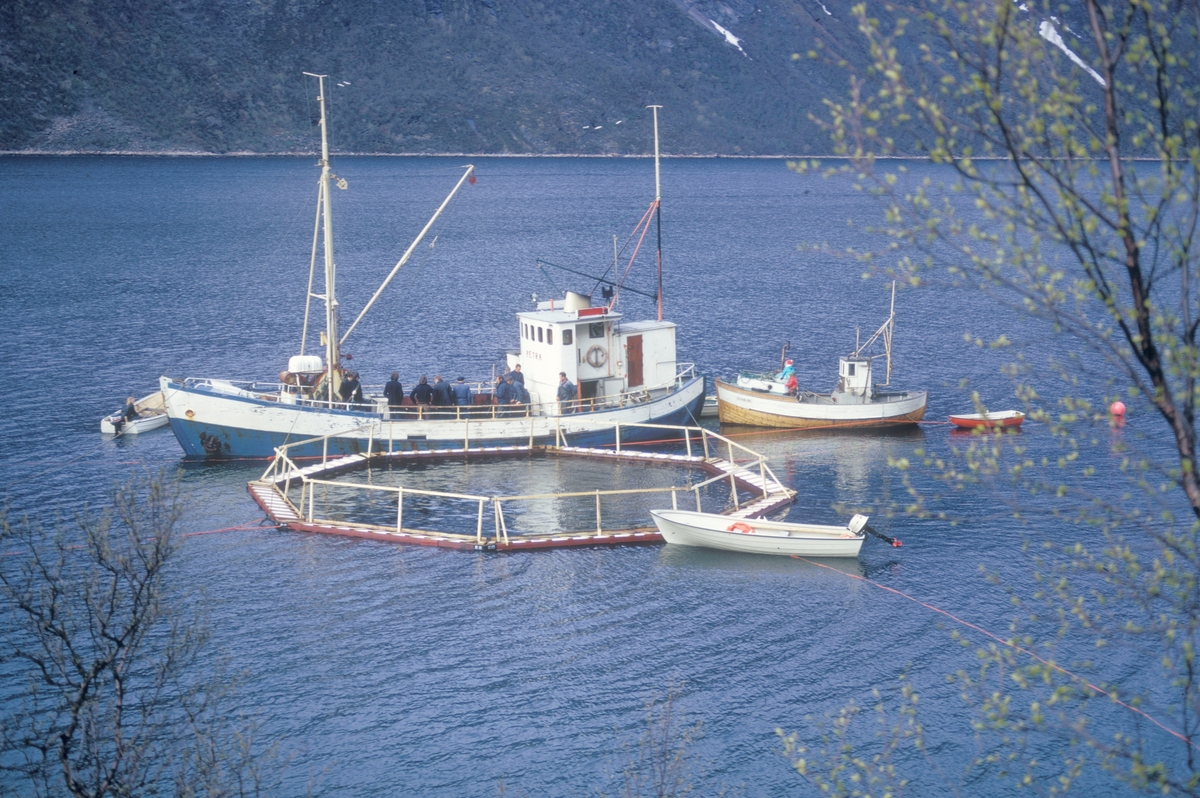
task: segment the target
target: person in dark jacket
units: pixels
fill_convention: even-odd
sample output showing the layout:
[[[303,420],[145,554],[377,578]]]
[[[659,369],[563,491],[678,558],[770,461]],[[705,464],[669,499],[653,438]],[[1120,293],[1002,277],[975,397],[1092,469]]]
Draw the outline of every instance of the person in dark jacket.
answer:
[[[346,373],[339,388],[339,393],[343,401],[348,403],[357,405],[362,404],[364,400],[361,386],[357,372],[350,371]]]
[[[395,412],[399,410],[403,404],[404,392],[402,385],[399,380],[399,376],[398,372],[392,372],[390,381],[385,385],[384,394],[387,399],[390,412]]]
[[[519,385],[524,389],[525,381],[523,373],[522,374],[520,364],[516,364],[511,373],[514,384]]]
[[[511,382],[507,380],[502,376],[497,376],[497,380],[496,385],[493,391],[493,404],[501,406],[509,404],[511,397]]]
[[[441,407],[452,406],[455,404],[449,383],[445,382],[441,375],[436,375],[432,389],[433,396],[432,401],[432,405]]]
[[[428,385],[426,376],[422,375],[419,379],[419,383],[411,392],[410,397],[415,405],[431,405],[433,398],[433,389]]]

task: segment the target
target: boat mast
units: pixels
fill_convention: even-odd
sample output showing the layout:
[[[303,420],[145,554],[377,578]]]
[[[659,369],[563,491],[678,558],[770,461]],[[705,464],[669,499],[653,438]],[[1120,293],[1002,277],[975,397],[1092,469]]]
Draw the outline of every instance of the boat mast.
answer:
[[[647,106],[652,110],[653,120],[656,194],[654,203],[657,229],[657,320],[661,322],[663,318],[662,277],[661,192],[660,169],[660,156],[657,111],[663,106],[657,105]]]
[[[320,111],[321,147],[319,199],[323,221],[322,237],[324,250],[325,288],[324,300],[326,311],[326,324],[325,339],[327,363],[326,368],[326,381],[329,401],[334,399],[334,373],[340,362],[340,349],[337,331],[337,307],[335,287],[335,269],[333,252],[330,185],[336,176],[332,174],[329,157],[328,132],[323,75],[304,72],[305,75],[317,78],[319,83],[319,93],[318,100]]]
[[[892,285],[891,305],[889,317],[884,335],[884,339],[886,355],[886,365],[885,386],[890,385],[890,375],[892,364],[892,337],[894,329],[895,310],[894,312],[896,284],[893,280]]]

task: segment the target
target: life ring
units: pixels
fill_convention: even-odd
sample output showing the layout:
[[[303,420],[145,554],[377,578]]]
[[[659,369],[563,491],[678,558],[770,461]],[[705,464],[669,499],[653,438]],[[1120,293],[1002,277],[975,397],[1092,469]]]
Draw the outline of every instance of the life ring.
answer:
[[[736,522],[726,528],[726,531],[733,532],[738,532],[745,534],[753,533],[755,531],[752,526],[744,522]]]
[[[607,352],[603,346],[597,344],[589,348],[585,357],[586,362],[594,368],[601,368],[607,361]]]

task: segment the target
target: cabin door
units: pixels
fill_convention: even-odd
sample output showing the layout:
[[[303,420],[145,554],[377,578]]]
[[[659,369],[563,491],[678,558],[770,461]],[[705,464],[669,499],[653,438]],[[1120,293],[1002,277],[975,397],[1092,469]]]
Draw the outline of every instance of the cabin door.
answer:
[[[627,343],[628,387],[633,388],[643,385],[643,358],[642,335],[628,336]]]
[[[595,409],[595,404],[594,400],[597,395],[599,380],[580,380],[579,385],[579,398],[581,401],[581,409],[591,410]]]

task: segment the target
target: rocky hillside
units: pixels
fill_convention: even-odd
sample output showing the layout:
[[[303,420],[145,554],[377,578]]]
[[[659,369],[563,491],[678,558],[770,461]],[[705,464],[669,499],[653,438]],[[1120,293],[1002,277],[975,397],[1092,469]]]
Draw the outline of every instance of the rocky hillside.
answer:
[[[809,51],[817,37],[826,38],[853,60],[859,47],[848,0],[281,0],[8,0],[0,5],[0,61],[4,114],[0,115],[0,151],[285,152],[311,149],[315,88],[301,76],[303,71],[328,73],[339,151],[394,153],[622,154],[646,152],[649,143],[647,103],[663,105],[665,151],[682,154],[777,155],[827,152],[830,145],[806,117],[826,97],[844,92],[846,77],[833,67],[792,55]]]

